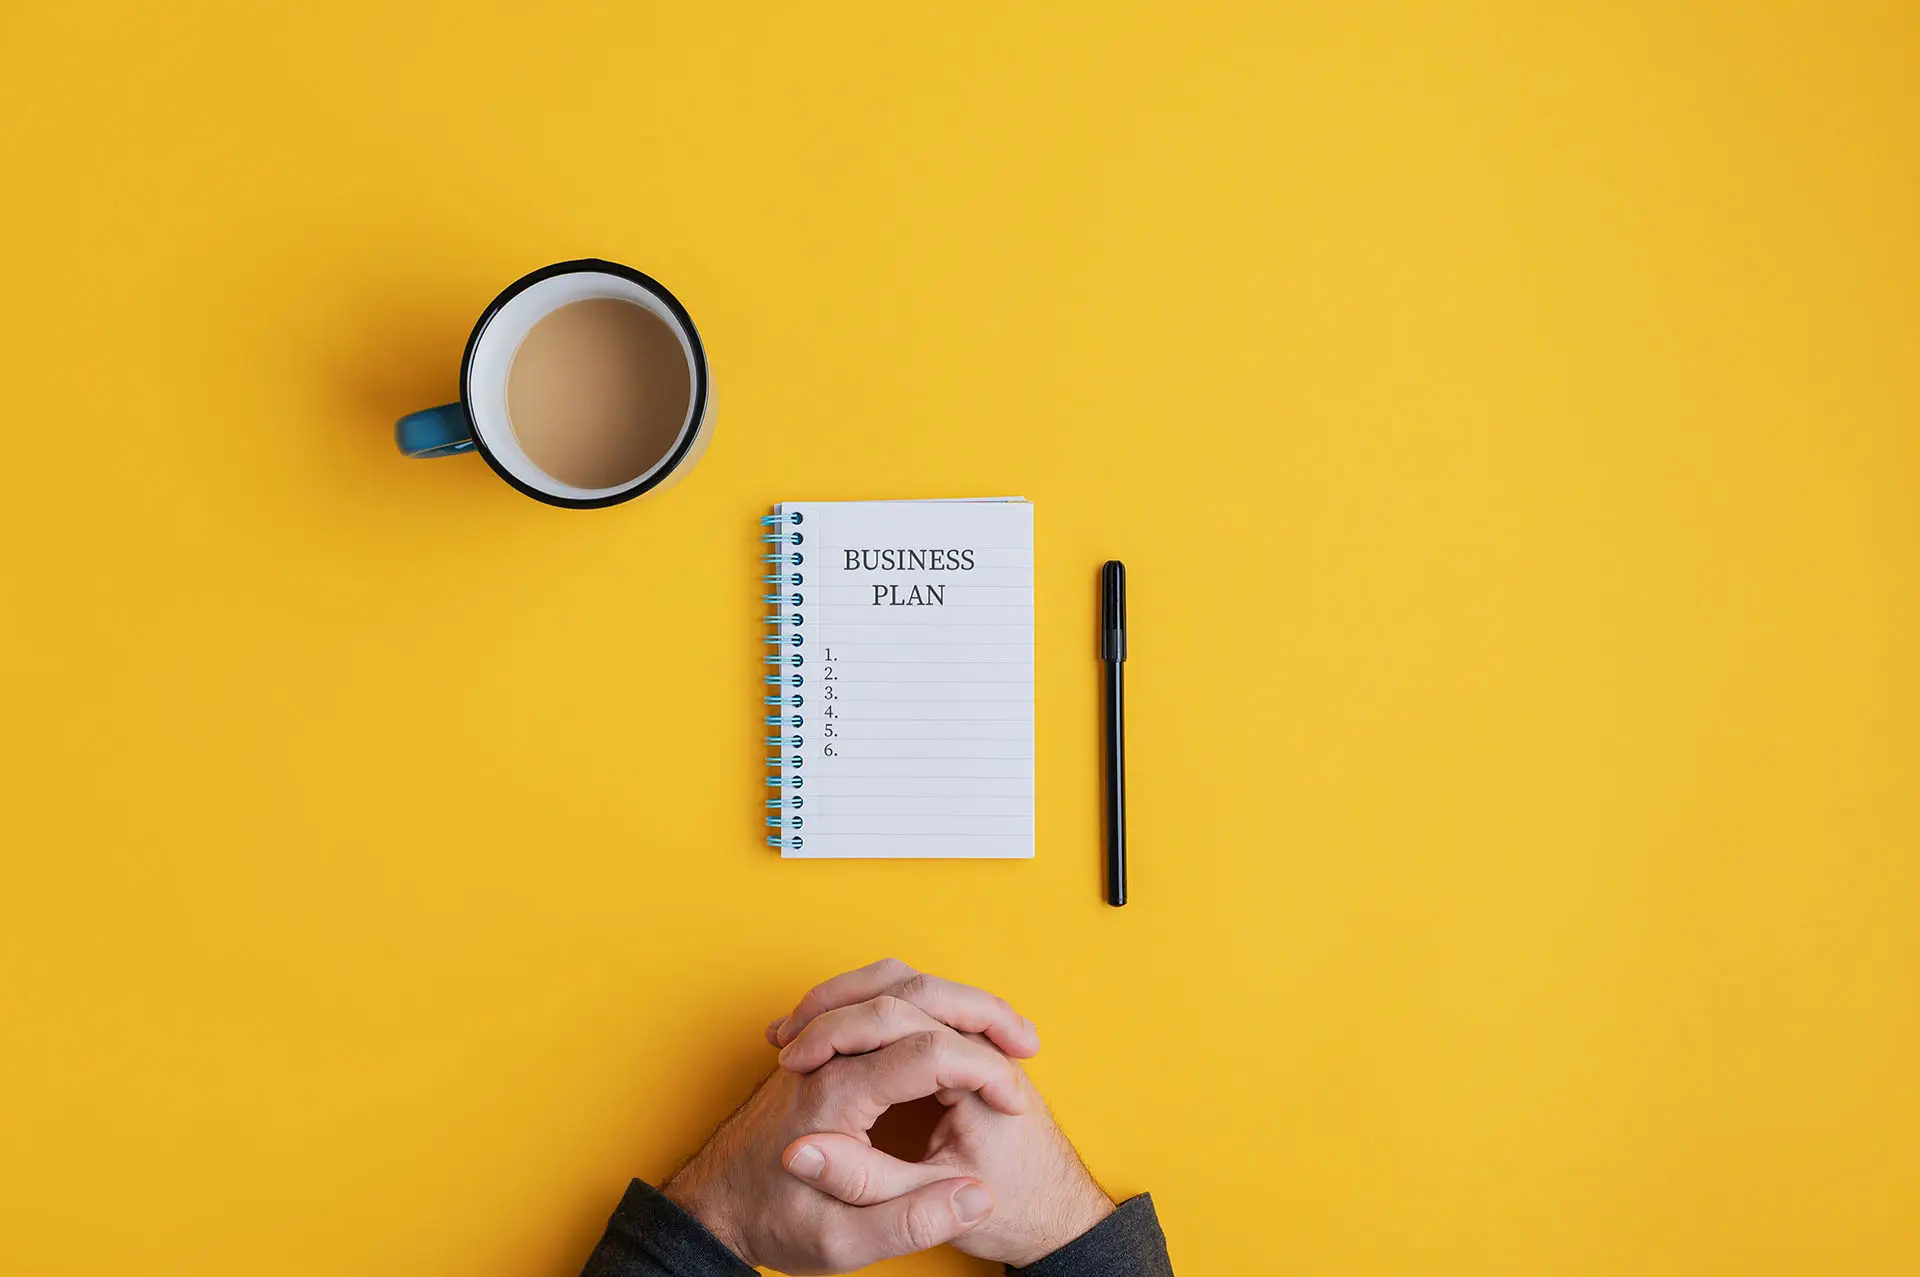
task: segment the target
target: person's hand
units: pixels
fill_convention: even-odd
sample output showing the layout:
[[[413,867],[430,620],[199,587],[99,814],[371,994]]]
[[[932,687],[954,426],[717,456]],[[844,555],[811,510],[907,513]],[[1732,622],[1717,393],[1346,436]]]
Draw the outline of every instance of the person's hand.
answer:
[[[782,1155],[799,1137],[823,1131],[862,1147],[867,1133],[887,1107],[938,1094],[954,1100],[979,1094],[981,1108],[1019,1114],[1031,1098],[1018,1067],[992,1046],[941,1029],[903,1033],[858,1057],[804,1073],[778,1068],[664,1188],[665,1195],[697,1219],[744,1262],[797,1274],[839,1273],[960,1238],[992,1215],[996,1196],[978,1177],[964,1172],[919,1177],[912,1187],[856,1203],[837,1201],[784,1172]]]
[[[789,1143],[782,1160],[789,1173],[845,1203],[871,1209],[961,1177],[974,1177],[991,1187],[997,1204],[992,1217],[946,1239],[966,1253],[1024,1268],[1056,1250],[1103,1220],[1115,1208],[1080,1160],[1023,1070],[1009,1060],[1022,1102],[1008,1106],[996,1090],[993,1106],[958,1088],[943,1088],[939,1098],[950,1107],[933,1132],[926,1158],[911,1164],[874,1149],[865,1135],[824,1130]],[[866,1052],[886,1053],[894,1043],[926,1039],[928,1014],[917,1005],[885,993],[866,1002],[818,1013],[791,1037],[781,1054],[782,1070],[816,1076],[856,1065]]]
[[[935,1021],[962,1032],[984,1035],[1009,1056],[1020,1059],[1031,1058],[1039,1052],[1037,1027],[1002,999],[984,991],[917,971],[898,959],[887,958],[831,978],[808,991],[789,1014],[769,1024],[765,1033],[771,1046],[786,1047],[815,1019],[886,996],[901,1000]]]

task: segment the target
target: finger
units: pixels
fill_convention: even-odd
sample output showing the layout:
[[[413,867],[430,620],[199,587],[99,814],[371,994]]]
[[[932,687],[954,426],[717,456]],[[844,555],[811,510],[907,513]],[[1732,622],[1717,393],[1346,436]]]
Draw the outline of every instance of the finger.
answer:
[[[782,1155],[782,1165],[791,1174],[849,1205],[864,1206],[887,1201],[950,1176],[949,1168],[899,1160],[854,1137],[828,1132],[801,1137],[788,1147]]]
[[[828,1248],[834,1271],[843,1271],[885,1259],[921,1251],[954,1240],[990,1216],[995,1202],[991,1190],[977,1179],[957,1178],[939,1181],[888,1201],[850,1211],[836,1228]]]
[[[1030,1058],[1038,1053],[1040,1044],[1036,1026],[1001,998],[980,989],[935,976],[912,971],[903,964],[896,964],[905,977],[879,985],[875,965],[816,986],[779,1030],[779,1045],[790,1043],[813,1019],[831,1010],[868,1000],[883,992],[913,1004],[937,1020],[960,1031],[983,1034],[1014,1058]]]
[[[785,1020],[785,1016],[770,1022],[765,1031],[765,1037],[769,1044],[776,1047],[780,1045],[779,1038],[779,1030]]]
[[[828,1080],[830,1098],[843,1115],[868,1130],[888,1107],[948,1091],[978,1092],[990,1106],[1006,1114],[1020,1114],[1027,1109],[1027,1088],[1019,1066],[991,1046],[943,1029],[912,1034],[877,1051],[839,1061],[834,1070],[819,1075]]]
[[[1010,1056],[1027,1059],[1038,1054],[1040,1042],[1036,1026],[1003,999],[981,989],[919,972],[886,992],[914,1005],[941,1022],[961,1032],[984,1034]]]
[[[774,1045],[782,1046],[791,1041],[808,1022],[827,1011],[865,1001],[918,973],[899,959],[887,958],[838,975],[808,990],[777,1030]]]
[[[795,1073],[808,1073],[839,1055],[857,1055],[876,1050],[917,1032],[939,1031],[943,1024],[908,1002],[884,993],[867,1001],[829,1011],[810,1021],[780,1053],[780,1066]]]

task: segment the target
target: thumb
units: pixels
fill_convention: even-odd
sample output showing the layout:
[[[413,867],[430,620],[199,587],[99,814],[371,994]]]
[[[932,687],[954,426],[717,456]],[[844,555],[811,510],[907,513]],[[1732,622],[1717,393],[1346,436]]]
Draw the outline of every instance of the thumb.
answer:
[[[882,1203],[851,1210],[846,1225],[846,1248],[867,1263],[921,1251],[955,1239],[989,1217],[994,1205],[993,1193],[984,1183],[967,1177],[940,1181]]]
[[[852,1207],[879,1204],[935,1182],[952,1179],[951,1169],[930,1163],[902,1161],[857,1138],[837,1133],[817,1133],[797,1139],[783,1154],[782,1161],[786,1171]]]

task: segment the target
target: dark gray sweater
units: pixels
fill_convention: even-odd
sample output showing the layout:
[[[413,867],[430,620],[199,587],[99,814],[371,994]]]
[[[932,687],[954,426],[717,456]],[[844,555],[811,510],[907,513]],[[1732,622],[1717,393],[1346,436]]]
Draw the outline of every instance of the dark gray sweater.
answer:
[[[703,1226],[658,1191],[636,1179],[614,1212],[604,1235],[586,1265],[581,1277],[753,1277],[754,1273]],[[1124,1201],[1108,1218],[1072,1242],[1026,1268],[1006,1270],[1027,1277],[1174,1277],[1166,1246],[1150,1197],[1144,1194]]]

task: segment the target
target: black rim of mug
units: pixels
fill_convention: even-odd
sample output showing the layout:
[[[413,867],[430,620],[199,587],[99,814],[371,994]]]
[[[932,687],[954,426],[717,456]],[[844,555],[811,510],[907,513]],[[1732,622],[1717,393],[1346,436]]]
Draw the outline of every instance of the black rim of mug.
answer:
[[[462,362],[460,382],[460,402],[477,450],[497,476],[525,495],[552,506],[574,509],[603,508],[625,502],[649,492],[674,474],[692,448],[702,426],[708,394],[708,369],[703,344],[688,312],[670,290],[649,275],[621,264],[599,259],[580,259],[547,265],[520,278],[495,297],[476,322],[468,340]],[[638,285],[658,298],[684,330],[694,357],[694,382],[689,425],[664,462],[642,481],[613,494],[586,498],[573,498],[542,491],[510,472],[495,455],[480,434],[470,406],[470,379],[480,340],[496,315],[518,294],[543,280],[573,273],[597,273],[613,275]]]

